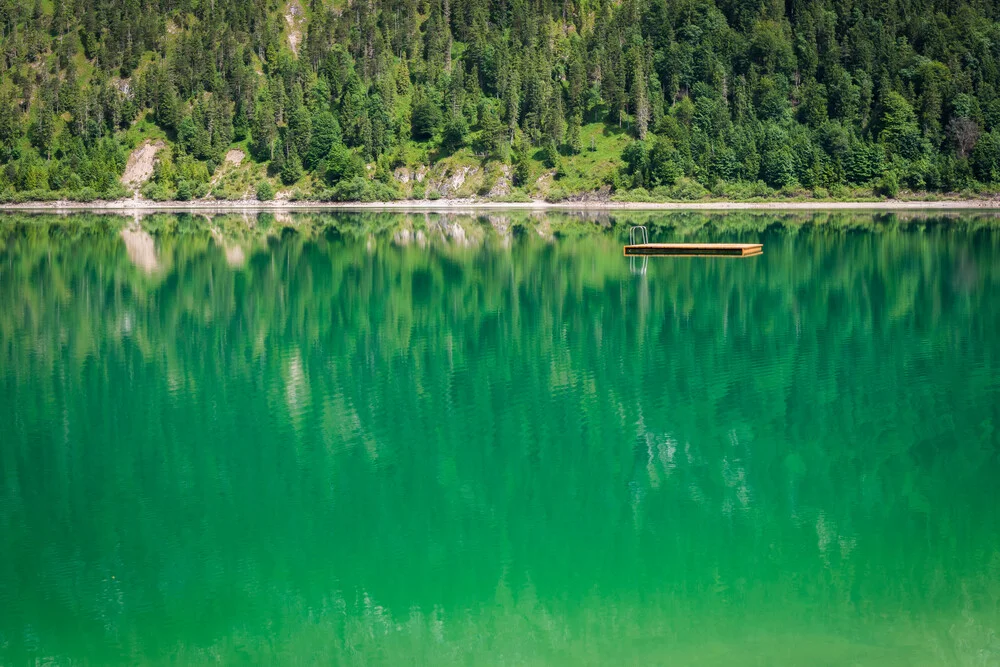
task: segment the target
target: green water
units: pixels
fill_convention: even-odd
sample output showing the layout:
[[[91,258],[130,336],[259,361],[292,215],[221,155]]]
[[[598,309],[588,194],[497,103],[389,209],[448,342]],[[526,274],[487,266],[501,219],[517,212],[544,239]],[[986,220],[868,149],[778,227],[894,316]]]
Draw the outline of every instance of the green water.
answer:
[[[435,216],[343,213],[287,216],[0,217],[0,665],[28,664],[987,665],[1000,665],[1000,224],[992,216],[807,215]],[[763,241],[765,255],[746,259],[656,258],[631,266],[620,250],[632,222],[650,224],[653,240]]]

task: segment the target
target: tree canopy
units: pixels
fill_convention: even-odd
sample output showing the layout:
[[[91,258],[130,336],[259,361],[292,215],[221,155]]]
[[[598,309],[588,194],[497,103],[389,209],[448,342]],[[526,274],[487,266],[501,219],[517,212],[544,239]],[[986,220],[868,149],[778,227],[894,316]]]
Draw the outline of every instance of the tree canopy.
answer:
[[[642,144],[617,144],[600,179],[613,190],[666,187],[680,179],[720,193],[730,183],[761,183],[770,188],[879,187],[890,180],[912,190],[957,190],[995,183],[1000,177],[1000,7],[990,3],[917,0],[872,3],[860,0],[792,0],[782,3],[735,0],[514,0],[388,0],[344,5],[327,0],[276,5],[259,0],[53,0],[0,0],[0,196],[36,198],[49,193],[122,196],[118,180],[130,150],[147,137],[164,140],[172,167],[153,176],[166,195],[205,196],[229,149],[242,146],[276,186],[300,184],[306,194],[336,186],[344,176],[384,182],[391,197],[395,167],[425,165],[461,149],[468,160],[511,162],[532,178],[549,168],[556,177],[592,151],[595,128]],[[343,170],[346,153],[369,168]]]

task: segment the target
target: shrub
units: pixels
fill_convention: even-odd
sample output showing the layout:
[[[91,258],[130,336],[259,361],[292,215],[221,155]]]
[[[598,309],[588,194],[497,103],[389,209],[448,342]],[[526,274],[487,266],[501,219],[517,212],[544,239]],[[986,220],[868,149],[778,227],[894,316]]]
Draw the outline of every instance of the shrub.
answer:
[[[564,201],[568,198],[568,194],[561,188],[554,188],[548,192],[545,197],[545,201],[552,203],[556,203]]]
[[[369,181],[365,178],[361,176],[356,176],[352,178],[340,181],[333,189],[335,201],[365,201],[369,186]]]
[[[170,191],[162,185],[153,181],[149,181],[141,188],[141,195],[145,198],[155,201],[160,202],[169,200],[172,197]]]
[[[651,196],[654,201],[664,201],[670,199],[670,195],[671,187],[666,185],[658,185],[651,192]]]
[[[681,178],[669,191],[672,198],[680,200],[691,201],[701,199],[709,194],[708,190],[698,182],[689,178]]]
[[[324,176],[328,184],[335,185],[344,180],[348,180],[363,175],[365,171],[364,163],[360,156],[353,152],[341,143],[336,143],[331,148],[325,160],[325,172]]]
[[[639,187],[637,188],[616,194],[612,199],[618,202],[622,202],[645,203],[653,201],[653,199],[645,188]]]
[[[76,173],[71,173],[67,178],[63,186],[67,190],[80,190],[83,186],[83,182],[80,176]]]
[[[898,180],[895,172],[890,170],[885,173],[880,180],[875,193],[888,198],[896,198],[898,194],[899,186]]]
[[[762,181],[749,182],[745,181],[739,181],[734,183],[719,183],[716,194],[738,201],[755,199],[770,198],[776,193]]]
[[[845,186],[841,184],[835,184],[830,186],[830,194],[833,198],[838,199],[843,199],[847,198],[850,194],[850,190]]]
[[[360,176],[351,179],[342,181],[333,188],[332,199],[342,202],[365,202],[390,201],[398,198],[398,194],[393,186],[379,181],[372,181]]]
[[[268,181],[263,181],[258,184],[256,191],[256,196],[259,201],[269,201],[274,199],[274,190]]]
[[[762,198],[767,198],[773,196],[773,191],[765,182],[758,180],[753,183],[751,187],[750,194],[751,197]]]
[[[96,191],[89,187],[84,187],[78,190],[68,193],[67,198],[72,201],[83,202],[91,202],[97,200],[99,197]]]
[[[495,197],[490,200],[503,203],[531,203],[533,200],[522,190],[517,189],[506,195]]]
[[[178,183],[176,195],[177,200],[184,201],[189,201],[192,197],[192,190],[191,183],[185,180]]]
[[[43,201],[56,201],[59,197],[59,192],[45,189],[33,189],[15,193],[13,199],[14,203],[19,203]]]

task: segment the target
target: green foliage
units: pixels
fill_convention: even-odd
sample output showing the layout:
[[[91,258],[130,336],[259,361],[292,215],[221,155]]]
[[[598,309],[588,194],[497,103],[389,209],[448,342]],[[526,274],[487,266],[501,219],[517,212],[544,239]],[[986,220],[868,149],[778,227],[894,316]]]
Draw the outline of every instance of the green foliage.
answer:
[[[141,188],[141,193],[144,198],[159,202],[166,201],[173,198],[174,193],[162,184],[152,179]]]
[[[653,142],[648,155],[649,183],[654,186],[665,185],[673,185],[682,172],[680,155],[670,140],[659,135]]]
[[[1000,127],[990,132],[981,136],[973,149],[971,160],[973,172],[978,179],[984,182],[995,182],[1000,181]]]
[[[268,181],[261,181],[258,185],[256,191],[256,196],[259,201],[271,201],[274,197],[274,189]]]
[[[415,96],[410,123],[412,137],[419,141],[425,141],[433,138],[441,124],[442,116],[440,108],[432,99],[419,91]]]
[[[673,185],[682,172],[680,156],[671,140],[661,135],[650,141],[635,141],[627,145],[622,155],[625,164],[622,168],[622,174],[626,187],[652,187]]]
[[[867,183],[879,176],[884,171],[884,149],[880,146],[861,141],[855,141],[851,147],[846,159],[845,170],[848,181],[857,184]]]
[[[517,145],[514,154],[514,184],[520,186],[525,186],[530,182],[531,176],[531,162],[529,154],[530,147],[525,141],[520,141]]]
[[[453,151],[465,145],[468,133],[468,125],[464,117],[459,114],[451,116],[445,124],[442,135],[442,146],[449,151]]]
[[[894,91],[889,93],[884,102],[884,109],[881,121],[882,129],[879,136],[889,149],[890,153],[908,159],[914,159],[920,156],[924,149],[922,136],[917,124],[915,114],[911,105],[901,94]]]
[[[251,127],[251,142],[250,146],[251,154],[259,161],[263,162],[273,159],[275,144],[277,137],[277,125],[275,119],[275,109],[268,88],[264,87],[258,97],[254,111]]]
[[[244,150],[284,183],[324,189],[363,175],[363,165],[392,155],[392,166],[429,167],[466,147],[486,161],[514,162],[515,180],[526,187],[532,168],[556,169],[562,188],[574,192],[612,180],[617,189],[670,187],[684,176],[717,193],[731,191],[720,185],[765,182],[769,188],[876,187],[891,168],[902,187],[946,191],[1000,183],[995,133],[1000,126],[1000,54],[982,45],[997,42],[996,18],[987,7],[962,1],[926,22],[901,18],[927,14],[926,8],[907,5],[894,12],[879,4],[850,0],[835,8],[788,8],[705,0],[684,8],[654,0],[591,6],[583,2],[518,4],[498,12],[476,0],[454,6],[419,2],[347,11],[333,0],[314,0],[302,18],[298,58],[286,46],[281,9],[258,0],[227,0],[138,9],[127,0],[104,0],[92,6],[58,2],[7,3],[0,40],[5,57],[0,86],[0,187],[14,192],[111,192],[124,168],[127,152],[148,137],[166,141],[174,165],[157,176],[155,193],[175,193],[183,180],[190,181],[193,196],[209,182],[194,162],[213,173],[231,147]]]
[[[508,152],[507,129],[501,121],[497,105],[489,103],[481,105],[480,112],[480,133],[477,144],[479,149],[492,159],[506,160]]]
[[[354,177],[340,181],[331,192],[329,198],[335,201],[354,201],[363,202],[386,201],[398,199],[399,193],[395,188],[388,184],[368,179],[362,176],[354,176]]]
[[[876,193],[887,198],[893,198],[897,197],[899,189],[899,183],[895,172],[889,169],[882,177],[876,189]]]
[[[704,198],[709,194],[708,190],[697,181],[693,179],[683,178],[675,185],[668,189],[668,198],[686,201],[692,201]]]
[[[365,170],[364,162],[359,156],[341,143],[337,142],[333,144],[323,164],[325,165],[324,177],[327,183],[335,186],[342,180],[348,180],[362,175]]]
[[[291,185],[297,182],[303,175],[303,168],[297,154],[293,152],[285,161],[280,173],[281,181],[286,185]]]
[[[192,197],[192,184],[188,181],[184,180],[179,183],[176,192],[176,198],[181,201],[189,201]]]
[[[341,144],[342,136],[339,124],[333,114],[327,110],[322,110],[315,115],[311,124],[311,131],[308,148],[303,159],[304,167],[310,170],[314,169],[331,150],[335,144]]]

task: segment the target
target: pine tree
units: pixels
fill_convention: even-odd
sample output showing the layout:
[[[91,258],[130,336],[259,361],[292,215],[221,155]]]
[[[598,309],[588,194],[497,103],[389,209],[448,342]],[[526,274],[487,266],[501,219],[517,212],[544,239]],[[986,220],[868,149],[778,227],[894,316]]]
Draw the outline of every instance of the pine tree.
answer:
[[[498,111],[491,103],[484,107],[480,124],[481,129],[479,142],[482,150],[491,158],[503,161],[506,159],[508,142],[506,129],[500,120]]]
[[[290,149],[290,151],[286,157],[280,175],[282,182],[286,185],[291,185],[298,181],[303,176],[303,167],[297,153],[294,149]]]
[[[567,144],[571,153],[578,154],[582,151],[582,144],[580,135],[581,129],[581,112],[577,111],[571,117],[567,127],[565,144]]]
[[[547,140],[557,146],[561,144],[565,136],[565,129],[566,125],[562,98],[561,87],[557,84],[552,87],[548,103],[546,104],[543,119],[543,131]]]
[[[366,94],[365,87],[358,75],[352,71],[346,83],[344,92],[341,98],[340,107],[340,125],[343,132],[344,142],[349,146],[358,146],[363,144],[364,127],[367,121],[366,114]]]
[[[36,117],[31,124],[28,134],[32,144],[47,160],[51,159],[55,129],[55,118],[52,113],[48,108],[42,107],[36,113]]]
[[[277,136],[277,125],[275,118],[274,108],[268,88],[264,86],[258,95],[251,124],[251,139],[250,150],[257,161],[266,161],[274,158],[275,143]]]
[[[632,89],[632,104],[636,125],[636,132],[640,139],[645,139],[647,135],[650,117],[650,107],[645,80],[645,76],[640,69],[635,74]]]
[[[0,154],[7,155],[20,137],[20,116],[13,91],[9,89],[0,89]]]
[[[341,142],[341,131],[336,119],[331,112],[323,110],[314,115],[311,124],[311,132],[309,145],[304,158],[304,167],[312,171],[319,163],[330,151],[332,146]]]
[[[442,135],[442,145],[446,150],[453,151],[465,145],[468,132],[468,126],[463,115],[459,113],[452,115],[445,124]]]
[[[422,141],[433,138],[441,123],[441,112],[438,106],[426,93],[423,89],[417,89],[414,94],[414,98],[411,116],[411,135],[415,140]]]

